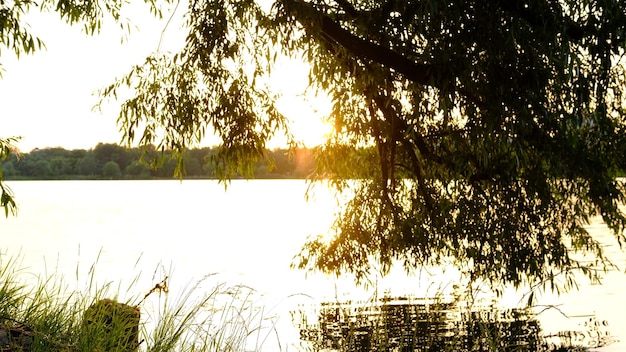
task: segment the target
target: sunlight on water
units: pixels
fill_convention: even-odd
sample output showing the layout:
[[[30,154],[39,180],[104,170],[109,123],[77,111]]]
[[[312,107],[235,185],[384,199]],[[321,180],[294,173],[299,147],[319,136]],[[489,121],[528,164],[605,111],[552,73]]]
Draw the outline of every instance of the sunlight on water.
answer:
[[[453,269],[432,268],[407,277],[402,270],[394,270],[385,278],[372,278],[369,288],[356,288],[350,278],[337,278],[290,269],[291,262],[308,235],[324,234],[333,221],[334,205],[332,197],[320,187],[307,203],[304,198],[307,184],[300,180],[233,181],[226,191],[217,181],[81,181],[9,182],[19,204],[19,216],[1,220],[0,225],[2,257],[20,257],[28,279],[62,274],[70,289],[82,290],[88,287],[92,272],[99,286],[110,285],[112,292],[119,293],[121,300],[141,297],[166,276],[173,295],[203,279],[202,288],[208,289],[222,283],[233,285],[242,284],[255,290],[255,299],[266,303],[265,314],[276,319],[272,322],[283,334],[279,345],[298,345],[298,331],[288,316],[295,307],[313,307],[321,302],[370,301],[385,294],[425,297],[437,292],[451,293],[460,288],[454,285],[459,273]],[[541,327],[548,333],[578,329],[592,317],[607,321],[612,335],[626,341],[625,307],[622,302],[626,289],[623,272],[609,272],[603,285],[588,285],[582,278],[580,291],[560,296],[545,294],[539,298]],[[499,299],[498,306],[513,307],[520,305],[521,293],[510,289]],[[613,245],[606,250],[624,270],[624,254]],[[589,227],[593,233],[608,240],[606,229],[598,221]],[[626,345],[621,341],[608,347],[615,348]]]

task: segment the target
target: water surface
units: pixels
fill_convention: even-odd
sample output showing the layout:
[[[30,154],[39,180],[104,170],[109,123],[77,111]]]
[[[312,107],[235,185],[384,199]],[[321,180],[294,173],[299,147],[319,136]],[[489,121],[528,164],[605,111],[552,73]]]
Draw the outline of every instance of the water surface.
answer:
[[[321,189],[306,203],[304,196],[306,185],[302,180],[283,180],[233,181],[225,192],[223,185],[214,181],[198,180],[180,182],[169,181],[29,181],[9,182],[19,205],[18,216],[0,220],[0,253],[5,257],[20,257],[28,275],[34,278],[54,274],[63,276],[79,288],[86,283],[94,262],[97,280],[103,284],[113,282],[120,287],[120,298],[141,296],[166,275],[170,276],[170,286],[182,288],[212,273],[209,284],[220,282],[246,285],[255,289],[270,311],[278,317],[276,324],[285,335],[281,337],[280,348],[297,344],[297,331],[291,322],[289,311],[326,301],[367,300],[374,294],[384,293],[424,295],[448,288],[455,270],[442,270],[407,278],[401,270],[392,272],[390,277],[374,279],[375,288],[356,289],[350,278],[337,278],[290,269],[292,259],[308,236],[325,232],[332,222],[334,207],[330,195]],[[606,350],[622,350],[626,348],[625,275],[620,272],[610,272],[602,285],[589,285],[582,278],[580,290],[559,296],[546,294],[539,298],[540,309],[547,308],[539,317],[545,333],[580,329],[591,317],[607,321],[612,335],[621,341],[610,346]],[[500,300],[502,305],[518,305],[522,293],[511,290]],[[595,235],[608,240],[608,232],[597,220],[589,227]],[[624,256],[615,245],[606,250],[623,269]],[[268,341],[268,351],[277,347]],[[130,285],[138,275],[140,280]]]

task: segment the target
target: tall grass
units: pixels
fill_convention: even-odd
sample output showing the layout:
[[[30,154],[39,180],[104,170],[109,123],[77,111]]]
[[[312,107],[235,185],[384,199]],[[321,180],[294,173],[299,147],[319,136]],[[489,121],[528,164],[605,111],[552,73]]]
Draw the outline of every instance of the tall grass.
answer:
[[[63,278],[55,275],[36,277],[21,268],[19,260],[0,256],[0,351],[33,351],[83,352],[128,351],[164,352],[175,351],[228,352],[261,351],[268,342],[274,343],[272,351],[282,350],[274,318],[268,315],[258,294],[251,287],[217,283],[209,276],[178,289],[172,287],[171,273],[163,271],[153,274],[152,287],[144,292],[137,289],[141,285],[138,277],[132,279],[127,288],[111,283],[100,284],[95,275],[95,264],[89,269],[85,287],[70,289]],[[499,311],[489,303],[478,306],[464,294],[449,296],[437,294],[430,298],[381,297],[375,294],[370,301],[358,304],[334,302],[322,304],[312,325],[302,315],[308,312],[292,312],[303,339],[299,350],[308,351],[583,351],[578,340],[570,335],[557,335],[564,344],[558,346],[546,344],[540,339],[540,326],[526,310]],[[105,299],[119,300],[127,291],[140,292],[120,302],[132,310],[137,309],[141,312],[139,324],[131,319],[122,319],[112,326],[107,322],[93,324],[94,316],[87,313]],[[602,322],[590,320],[587,330],[592,338],[597,338],[597,345],[611,343],[604,331]],[[3,338],[12,333],[15,344],[12,349],[6,347]]]
[[[129,339],[129,331],[135,323],[128,320],[105,326],[87,322],[94,316],[84,315],[87,310],[95,308],[104,298],[116,300],[121,296],[120,285],[115,291],[112,284],[98,285],[92,268],[85,290],[70,289],[64,279],[53,275],[32,280],[31,274],[19,267],[19,260],[0,256],[0,343],[5,345],[7,339],[12,339],[14,344],[11,349],[1,344],[0,351],[19,351],[23,349],[35,352],[44,351],[80,352],[137,350],[142,351],[216,351],[225,352],[258,351],[274,332],[272,320],[264,315],[264,311],[253,289],[245,286],[229,286],[221,283],[213,284],[206,278],[184,287],[178,292],[170,292],[169,283],[171,279],[167,275],[150,290],[119,303],[141,312],[137,341],[128,345],[121,342]],[[137,285],[138,280],[133,280],[130,286]],[[205,290],[207,283],[212,285]]]

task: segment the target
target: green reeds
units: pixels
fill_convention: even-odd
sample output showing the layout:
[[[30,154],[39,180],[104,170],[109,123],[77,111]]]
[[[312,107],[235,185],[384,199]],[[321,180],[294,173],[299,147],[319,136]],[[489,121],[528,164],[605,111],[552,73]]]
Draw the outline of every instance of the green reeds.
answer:
[[[130,281],[129,287],[114,286],[112,282],[101,284],[96,280],[95,263],[88,272],[87,285],[81,289],[70,289],[61,276],[36,277],[22,269],[18,260],[0,256],[0,351],[63,352],[91,352],[126,351],[167,352],[171,351],[232,352],[270,350],[263,348],[270,338],[277,340],[271,351],[282,351],[274,318],[269,317],[257,292],[249,286],[216,283],[210,275],[177,290],[169,273],[155,273],[151,282],[159,281],[146,291],[137,289],[142,285],[138,277]],[[478,306],[467,300],[466,295],[450,296],[435,294],[432,298],[382,297],[374,296],[369,302],[344,304],[338,302],[323,304],[317,313],[315,325],[309,325],[305,318],[296,319],[303,341],[300,351],[511,351],[579,351],[583,349],[547,345],[541,340],[539,324],[527,310],[498,311],[489,301]],[[586,330],[601,343],[610,343],[602,329],[604,322],[590,321]],[[139,293],[118,303],[126,291]]]
[[[169,279],[167,275],[149,291],[125,302],[117,302],[118,292],[111,290],[112,284],[98,286],[94,277],[94,266],[89,272],[88,284],[84,291],[70,290],[62,278],[51,276],[33,281],[32,276],[20,268],[18,260],[0,256],[0,351],[64,352],[149,351],[259,351],[273,329],[273,323],[263,315],[264,311],[253,289],[245,286],[230,286],[220,283],[212,284],[205,278],[192,285],[186,285],[178,293],[169,291]],[[130,285],[137,285],[139,281],[135,278]],[[204,291],[205,284],[211,284],[209,289]]]

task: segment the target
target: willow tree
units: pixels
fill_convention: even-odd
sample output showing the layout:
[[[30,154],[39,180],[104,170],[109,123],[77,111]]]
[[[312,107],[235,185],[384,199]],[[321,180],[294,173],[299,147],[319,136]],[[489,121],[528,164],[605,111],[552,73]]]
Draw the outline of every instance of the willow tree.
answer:
[[[353,272],[359,280],[375,269],[386,273],[395,262],[409,269],[452,262],[473,278],[485,279],[495,285],[553,282],[557,275],[580,269],[593,278],[596,270],[611,266],[598,241],[585,228],[593,216],[600,216],[621,244],[626,220],[619,207],[624,199],[624,187],[616,178],[625,167],[624,110],[625,67],[622,58],[626,45],[626,3],[616,0],[496,0],[492,1],[388,0],[277,0],[269,6],[250,0],[188,1],[185,17],[186,43],[179,53],[156,53],[102,92],[104,100],[130,90],[133,96],[122,103],[118,121],[125,140],[174,150],[182,160],[185,149],[201,140],[208,130],[221,138],[223,144],[213,160],[226,179],[238,172],[249,176],[255,161],[265,156],[266,141],[289,127],[274,105],[276,96],[263,84],[281,54],[308,61],[311,89],[326,92],[334,102],[331,116],[336,132],[318,152],[315,179],[328,179],[332,185],[353,195],[335,221],[332,238],[320,237],[305,244],[295,265],[334,273]],[[588,254],[592,261],[582,261],[580,254]]]

